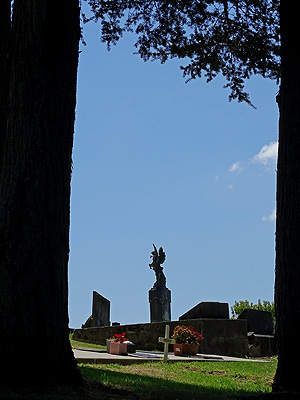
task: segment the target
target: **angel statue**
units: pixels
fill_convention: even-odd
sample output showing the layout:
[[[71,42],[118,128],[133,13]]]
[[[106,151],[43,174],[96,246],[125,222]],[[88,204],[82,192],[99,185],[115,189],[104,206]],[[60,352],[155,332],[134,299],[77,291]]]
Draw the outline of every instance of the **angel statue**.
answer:
[[[165,288],[166,286],[166,278],[163,272],[163,267],[161,267],[166,258],[166,255],[161,246],[158,253],[156,246],[153,244],[154,249],[151,253],[150,259],[151,257],[153,260],[151,264],[149,264],[150,269],[154,269],[156,276],[156,281],[153,286],[153,288]]]

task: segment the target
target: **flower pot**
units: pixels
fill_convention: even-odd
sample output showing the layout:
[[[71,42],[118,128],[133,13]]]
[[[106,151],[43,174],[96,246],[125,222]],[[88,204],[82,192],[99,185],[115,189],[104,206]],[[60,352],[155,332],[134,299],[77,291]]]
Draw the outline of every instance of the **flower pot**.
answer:
[[[180,343],[176,343],[172,346],[174,346],[174,355],[196,355],[198,351],[199,345],[197,344]]]
[[[109,351],[110,354],[121,355],[127,355],[127,343],[115,342],[110,342]]]

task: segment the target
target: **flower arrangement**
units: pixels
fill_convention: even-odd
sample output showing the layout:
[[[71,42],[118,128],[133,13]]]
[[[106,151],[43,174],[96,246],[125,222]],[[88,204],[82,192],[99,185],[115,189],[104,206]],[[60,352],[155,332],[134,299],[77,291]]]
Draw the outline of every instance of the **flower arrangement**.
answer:
[[[123,343],[127,341],[126,334],[124,331],[122,334],[115,334],[113,339],[111,340],[114,342],[116,342]]]
[[[179,325],[174,328],[174,329],[172,337],[176,342],[177,343],[199,344],[203,338],[202,334],[194,330],[193,326],[188,327],[184,325]]]
[[[107,340],[107,351],[111,354],[113,354],[120,355],[118,354],[127,355],[128,351],[128,343],[129,343],[126,337],[126,333],[124,332],[121,334],[115,334],[113,338]]]

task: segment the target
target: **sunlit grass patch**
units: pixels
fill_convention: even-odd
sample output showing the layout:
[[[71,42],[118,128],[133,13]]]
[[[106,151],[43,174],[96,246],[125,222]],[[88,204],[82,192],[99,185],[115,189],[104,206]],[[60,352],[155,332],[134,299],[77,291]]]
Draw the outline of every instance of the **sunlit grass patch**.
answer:
[[[108,364],[104,365],[100,364],[81,364],[80,368],[84,376],[89,380],[94,380],[113,387],[130,389],[140,396],[145,398],[149,398],[154,396],[168,398],[192,398],[203,395],[207,398],[235,396],[242,395],[251,395],[270,392],[272,383],[276,368],[276,362],[267,363],[249,362],[203,362],[181,363],[149,363],[124,366],[115,364]]]
[[[106,351],[106,346],[90,343],[78,341],[72,339],[72,333],[71,335],[70,333],[69,338],[72,348],[76,349],[77,348],[91,348],[104,350],[105,349]]]

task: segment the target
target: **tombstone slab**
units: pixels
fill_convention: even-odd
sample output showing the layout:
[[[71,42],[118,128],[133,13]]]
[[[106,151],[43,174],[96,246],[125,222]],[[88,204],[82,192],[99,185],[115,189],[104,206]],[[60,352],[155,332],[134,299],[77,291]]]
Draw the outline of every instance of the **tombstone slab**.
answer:
[[[201,302],[191,309],[179,317],[179,320],[195,319],[202,318],[226,319],[229,319],[229,307],[228,303],[212,302]]]
[[[273,335],[273,327],[272,314],[266,311],[258,310],[247,308],[239,315],[238,319],[247,319],[247,332],[253,332],[257,334],[266,335]]]
[[[97,292],[93,291],[92,317],[92,327],[110,326],[110,301],[102,296]]]

